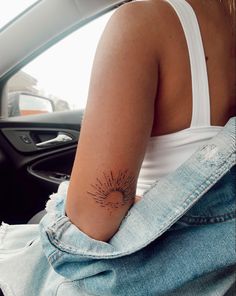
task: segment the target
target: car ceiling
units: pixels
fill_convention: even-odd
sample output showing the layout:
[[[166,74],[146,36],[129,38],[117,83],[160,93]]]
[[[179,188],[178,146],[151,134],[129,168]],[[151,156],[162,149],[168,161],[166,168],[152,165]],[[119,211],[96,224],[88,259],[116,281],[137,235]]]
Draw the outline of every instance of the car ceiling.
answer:
[[[82,26],[97,16],[104,13],[109,10],[126,2],[130,2],[130,0],[125,1],[117,0],[42,0],[37,2],[7,26],[0,30],[0,61],[0,80],[5,80],[18,70],[25,64],[31,60],[36,56],[71,32]]]

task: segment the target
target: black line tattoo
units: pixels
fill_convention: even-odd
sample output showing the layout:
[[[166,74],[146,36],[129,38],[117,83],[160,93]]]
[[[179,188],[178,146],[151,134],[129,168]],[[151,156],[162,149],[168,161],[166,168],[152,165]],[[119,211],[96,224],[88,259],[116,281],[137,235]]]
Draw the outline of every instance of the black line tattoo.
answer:
[[[128,170],[120,171],[116,175],[111,171],[108,173],[103,172],[102,177],[100,178],[96,178],[96,183],[91,184],[91,191],[86,191],[95,201],[98,204],[102,207],[107,209],[110,213],[114,210],[119,208],[127,204],[131,200],[135,197],[135,192],[136,188],[135,177],[129,174]]]

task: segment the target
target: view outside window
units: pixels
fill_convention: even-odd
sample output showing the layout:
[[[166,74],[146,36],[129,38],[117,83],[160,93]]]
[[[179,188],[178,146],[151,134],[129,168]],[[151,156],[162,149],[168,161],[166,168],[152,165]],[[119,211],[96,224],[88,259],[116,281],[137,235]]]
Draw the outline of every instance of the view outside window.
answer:
[[[0,0],[0,9],[1,13],[0,24],[0,30],[6,25],[13,19],[23,12],[29,7],[39,1],[37,0]]]
[[[18,116],[31,115],[40,113],[62,111],[78,109],[84,109],[86,105],[90,78],[93,61],[97,46],[102,33],[111,15],[115,11],[112,11],[81,28],[64,39],[49,49],[23,68],[8,81],[8,103],[9,116]]]

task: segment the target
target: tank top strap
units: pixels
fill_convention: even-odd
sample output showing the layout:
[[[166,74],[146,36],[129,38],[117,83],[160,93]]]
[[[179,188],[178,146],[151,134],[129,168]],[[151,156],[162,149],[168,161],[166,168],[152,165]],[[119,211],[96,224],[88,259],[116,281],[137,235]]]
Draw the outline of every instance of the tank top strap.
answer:
[[[186,40],[188,49],[190,62],[192,83],[192,114],[191,127],[210,126],[210,101],[208,79],[207,70],[203,45],[199,26],[197,18],[193,9],[187,1],[183,0],[164,0],[167,2],[173,7],[182,25]]]

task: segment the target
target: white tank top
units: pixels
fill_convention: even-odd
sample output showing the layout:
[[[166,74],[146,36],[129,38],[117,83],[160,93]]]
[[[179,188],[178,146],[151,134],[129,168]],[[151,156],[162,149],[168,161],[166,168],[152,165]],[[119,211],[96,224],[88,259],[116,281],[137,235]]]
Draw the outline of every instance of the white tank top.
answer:
[[[174,9],[179,18],[184,31],[185,36],[187,43],[190,61],[192,84],[192,118],[190,127],[180,131],[166,135],[151,137],[147,145],[146,151],[138,179],[136,195],[143,196],[144,192],[156,181],[171,172],[175,170],[184,162],[203,144],[218,133],[223,128],[220,126],[210,126],[210,102],[207,71],[205,57],[200,30],[196,16],[191,6],[184,0],[166,0]]]

